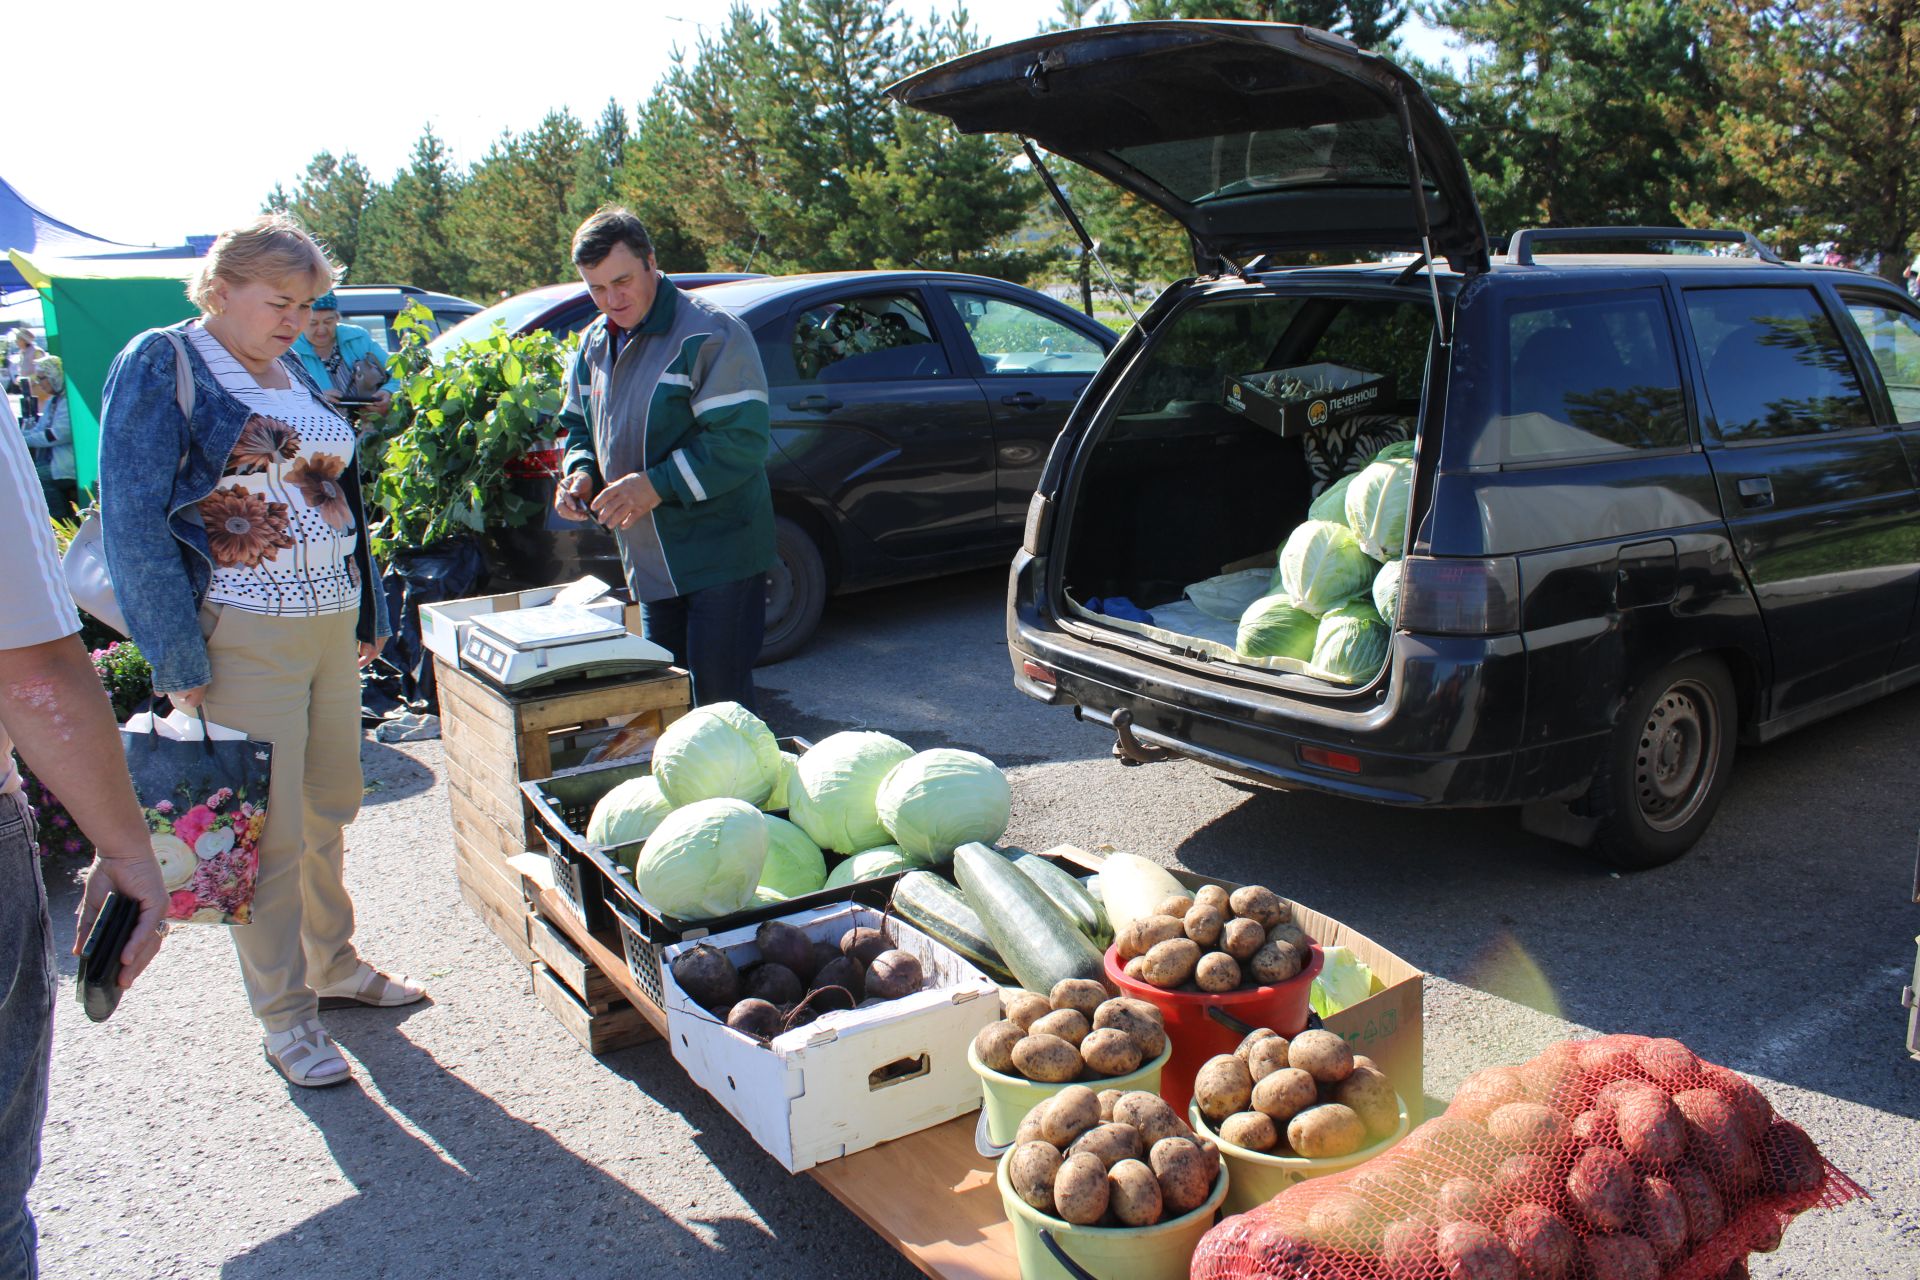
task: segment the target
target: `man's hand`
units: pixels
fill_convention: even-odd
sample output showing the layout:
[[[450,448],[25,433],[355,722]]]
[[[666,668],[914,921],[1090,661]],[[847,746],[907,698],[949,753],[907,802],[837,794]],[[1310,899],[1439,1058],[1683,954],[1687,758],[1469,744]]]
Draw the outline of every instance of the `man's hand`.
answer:
[[[164,936],[164,916],[169,902],[159,867],[149,847],[120,855],[98,854],[89,872],[79,908],[73,954],[78,956],[110,889],[135,902],[140,910],[139,919],[121,956],[120,987],[129,987],[158,952]]]
[[[592,510],[606,528],[625,530],[660,505],[661,499],[646,475],[640,471],[624,477],[610,485],[593,500]]]
[[[591,519],[593,512],[588,505],[594,494],[594,483],[588,471],[579,470],[561,479],[555,486],[554,501],[555,510],[564,519],[579,522]]]

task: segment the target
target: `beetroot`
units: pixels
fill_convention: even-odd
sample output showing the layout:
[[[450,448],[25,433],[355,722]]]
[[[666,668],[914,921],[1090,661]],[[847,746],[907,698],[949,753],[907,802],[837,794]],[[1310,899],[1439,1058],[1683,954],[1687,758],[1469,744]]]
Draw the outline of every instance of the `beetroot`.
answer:
[[[820,969],[813,979],[812,989],[817,990],[830,987],[844,989],[856,1003],[864,997],[865,969],[858,961],[846,956],[837,956]]]
[[[732,1029],[763,1040],[769,1040],[782,1031],[783,1018],[779,1009],[773,1004],[764,1000],[751,998],[737,1002],[728,1014],[727,1025]]]
[[[803,996],[805,989],[797,975],[784,965],[768,962],[751,967],[745,973],[744,992],[747,996],[760,999],[776,1005],[796,1003]]]
[[[779,920],[768,920],[756,928],[755,939],[762,961],[782,966],[799,976],[808,972],[812,959],[812,941],[798,928]]]
[[[726,954],[706,943],[701,943],[677,957],[672,963],[671,969],[675,981],[695,1003],[705,1006],[731,1007],[741,994],[741,976]]]

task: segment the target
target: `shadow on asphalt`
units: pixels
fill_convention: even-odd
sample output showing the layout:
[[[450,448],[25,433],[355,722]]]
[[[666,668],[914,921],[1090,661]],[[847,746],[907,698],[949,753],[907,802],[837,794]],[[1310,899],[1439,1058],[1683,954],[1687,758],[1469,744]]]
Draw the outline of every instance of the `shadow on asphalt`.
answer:
[[[362,807],[370,807],[410,797],[430,789],[436,781],[431,769],[390,745],[374,741],[369,737],[362,740],[361,755],[365,789]]]

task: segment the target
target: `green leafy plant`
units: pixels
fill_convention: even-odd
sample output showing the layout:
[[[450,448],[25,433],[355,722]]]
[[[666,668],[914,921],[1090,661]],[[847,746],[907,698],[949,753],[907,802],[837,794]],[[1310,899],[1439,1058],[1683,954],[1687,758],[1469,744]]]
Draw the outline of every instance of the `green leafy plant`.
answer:
[[[402,386],[386,416],[368,433],[364,456],[378,460],[370,490],[370,534],[373,553],[382,558],[492,526],[518,527],[538,516],[541,506],[510,492],[508,463],[547,441],[562,402],[565,374],[576,340],[542,332],[520,337],[500,330],[436,359],[426,345],[431,334],[426,311],[414,306],[395,320],[402,346],[387,362]]]

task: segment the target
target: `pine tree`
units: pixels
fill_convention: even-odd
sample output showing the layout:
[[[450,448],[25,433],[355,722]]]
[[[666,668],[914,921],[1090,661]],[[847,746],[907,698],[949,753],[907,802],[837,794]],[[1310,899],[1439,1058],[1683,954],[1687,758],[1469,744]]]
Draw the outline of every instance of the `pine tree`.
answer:
[[[431,290],[458,293],[467,288],[470,266],[463,245],[451,236],[451,215],[464,182],[445,145],[428,124],[414,146],[409,166],[398,173],[366,211],[356,272],[360,279],[407,283]]]
[[[503,133],[473,170],[457,198],[450,219],[452,235],[464,248],[472,263],[468,292],[491,297],[500,292],[516,292],[572,278],[568,197],[576,159],[586,137],[580,122],[564,109],[549,113],[535,129],[523,134]]]
[[[359,248],[362,218],[376,191],[367,170],[350,151],[337,158],[323,150],[310,161],[289,200],[278,186],[268,200],[286,199],[285,210],[325,247],[334,262],[342,268],[342,279],[350,279]]]

